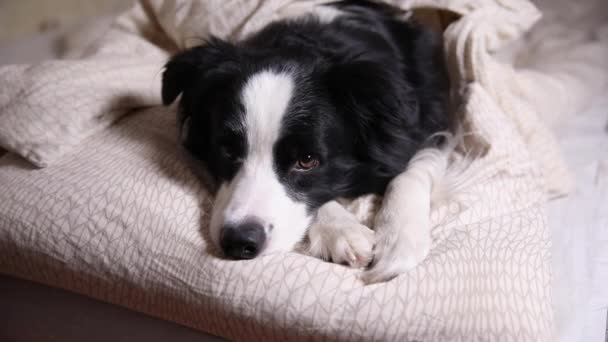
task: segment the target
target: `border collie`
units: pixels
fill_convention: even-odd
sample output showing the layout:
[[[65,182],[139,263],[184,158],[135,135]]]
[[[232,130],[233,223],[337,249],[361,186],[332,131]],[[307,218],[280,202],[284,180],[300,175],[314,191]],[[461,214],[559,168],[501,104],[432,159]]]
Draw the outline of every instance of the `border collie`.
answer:
[[[263,253],[292,250],[306,236],[309,240],[309,254],[355,267],[370,266],[365,277],[370,282],[390,279],[421,262],[430,250],[429,211],[433,164],[442,159],[433,158],[438,143],[433,136],[448,129],[448,118],[445,106],[447,82],[439,36],[404,18],[402,13],[389,6],[373,2],[350,0],[324,5],[310,15],[272,23],[244,40],[232,43],[211,37],[205,44],[177,54],[167,63],[163,75],[162,96],[165,106],[173,103],[180,94],[179,119],[183,144],[192,156],[205,167],[216,188],[210,227],[211,241],[230,259],[251,259]],[[384,195],[384,200],[374,222],[375,234],[335,201],[342,198],[356,198],[369,194]]]

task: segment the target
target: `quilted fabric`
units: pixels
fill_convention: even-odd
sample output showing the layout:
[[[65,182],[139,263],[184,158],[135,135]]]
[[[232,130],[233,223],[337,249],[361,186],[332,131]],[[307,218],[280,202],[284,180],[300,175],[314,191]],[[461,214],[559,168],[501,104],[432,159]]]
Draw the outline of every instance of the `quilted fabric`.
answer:
[[[34,66],[11,66],[0,69],[0,144],[14,153],[0,159],[0,271],[82,293],[235,340],[419,340],[448,341],[493,340],[551,341],[552,325],[548,236],[544,208],[545,196],[564,194],[569,188],[568,176],[552,137],[538,117],[549,112],[570,111],[603,80],[588,71],[603,68],[602,48],[595,45],[571,53],[571,58],[525,72],[499,62],[493,52],[528,29],[540,15],[528,1],[435,0],[391,1],[405,8],[423,7],[450,10],[460,17],[445,30],[446,57],[459,103],[458,115],[469,134],[462,149],[477,152],[474,160],[455,154],[450,173],[460,182],[452,197],[432,207],[433,245],[430,256],[417,268],[389,282],[365,287],[359,280],[357,271],[293,253],[267,256],[250,261],[231,262],[218,259],[204,241],[211,199],[180,155],[173,130],[174,112],[157,107],[124,117],[132,108],[159,104],[160,71],[168,55],[210,34],[237,39],[272,20],[312,10],[319,1],[142,1],[118,19],[106,36],[92,45],[79,60],[49,62]],[[21,157],[47,168],[35,169]]]
[[[481,179],[484,185],[470,187],[460,200],[433,210],[434,246],[431,255],[422,266],[386,284],[365,286],[357,279],[358,271],[294,253],[267,256],[251,261],[223,261],[207,251],[204,235],[211,201],[180,155],[173,130],[173,113],[162,109],[151,109],[133,115],[90,139],[73,153],[51,167],[35,170],[15,154],[0,160],[0,249],[0,271],[68,289],[235,340],[339,340],[343,341],[396,340],[469,340],[473,337],[495,340],[547,340],[551,330],[551,304],[548,293],[550,280],[547,230],[543,213],[541,189],[532,177],[508,177],[490,173]],[[518,190],[505,193],[504,188]]]

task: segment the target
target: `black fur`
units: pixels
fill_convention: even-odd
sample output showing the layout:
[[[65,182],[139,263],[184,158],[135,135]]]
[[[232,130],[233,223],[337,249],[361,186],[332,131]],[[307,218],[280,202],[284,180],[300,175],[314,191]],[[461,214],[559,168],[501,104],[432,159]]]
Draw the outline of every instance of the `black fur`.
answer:
[[[163,103],[170,104],[182,93],[180,111],[183,120],[189,118],[185,146],[206,166],[216,182],[229,181],[236,173],[247,149],[247,140],[240,124],[244,111],[238,99],[239,91],[250,75],[264,69],[287,71],[294,74],[296,89],[283,123],[281,138],[275,145],[274,152],[276,172],[293,197],[306,202],[311,210],[337,197],[354,197],[368,193],[382,194],[390,180],[403,171],[411,157],[428,142],[430,136],[449,127],[444,102],[447,91],[447,83],[438,36],[417,25],[399,20],[394,9],[371,1],[340,1],[332,5],[348,13],[325,24],[312,17],[273,23],[245,40],[233,44],[213,38],[203,45],[178,54],[170,60],[163,75]],[[311,153],[320,160],[320,166],[307,172],[293,172],[293,165],[301,156]]]

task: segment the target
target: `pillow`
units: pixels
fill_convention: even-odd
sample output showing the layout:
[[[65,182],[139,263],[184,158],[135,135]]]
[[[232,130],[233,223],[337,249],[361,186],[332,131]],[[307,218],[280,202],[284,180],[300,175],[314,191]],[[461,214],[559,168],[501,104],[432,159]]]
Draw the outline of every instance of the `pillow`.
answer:
[[[543,193],[532,173],[508,175],[477,164],[475,169],[488,169],[484,174],[469,173],[473,186],[449,204],[433,208],[433,247],[430,255],[421,266],[387,283],[365,286],[358,278],[359,271],[295,253],[274,254],[246,261],[229,261],[218,258],[207,246],[205,235],[212,199],[180,155],[174,125],[174,111],[155,107],[127,117],[108,129],[92,136],[55,164],[43,169],[35,169],[14,154],[0,158],[0,272],[66,289],[234,340],[422,340],[444,341],[494,338],[507,340],[550,340],[552,325],[550,290],[549,246],[543,208]],[[479,93],[472,96],[491,111],[497,109]],[[518,170],[525,171],[531,164],[525,164]]]

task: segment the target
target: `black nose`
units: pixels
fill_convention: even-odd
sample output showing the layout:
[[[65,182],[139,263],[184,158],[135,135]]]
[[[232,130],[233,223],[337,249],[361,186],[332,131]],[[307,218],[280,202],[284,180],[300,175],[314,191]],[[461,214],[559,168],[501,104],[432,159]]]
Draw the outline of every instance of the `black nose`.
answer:
[[[261,224],[254,222],[247,222],[237,225],[228,225],[223,227],[220,234],[220,246],[226,256],[233,259],[251,259],[258,255],[263,248],[266,238],[263,226]]]

